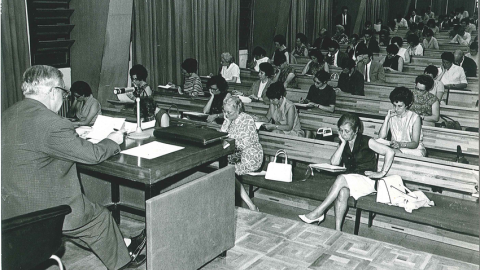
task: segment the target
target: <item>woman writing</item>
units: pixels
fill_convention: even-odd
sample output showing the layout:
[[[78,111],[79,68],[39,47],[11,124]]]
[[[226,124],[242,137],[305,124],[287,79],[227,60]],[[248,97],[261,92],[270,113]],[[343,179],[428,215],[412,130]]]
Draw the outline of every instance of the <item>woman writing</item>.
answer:
[[[135,88],[135,92],[133,93],[128,93],[126,94],[130,99],[135,100],[136,97],[143,97],[150,96],[152,95],[152,91],[150,87],[146,82],[146,79],[148,75],[148,73],[145,67],[139,64],[133,66],[130,70],[130,75],[132,83],[132,84]]]
[[[414,96],[414,100],[410,110],[418,114],[422,119],[422,125],[427,126],[435,126],[435,123],[439,120],[440,114],[440,106],[438,98],[434,95],[428,92],[432,89],[434,83],[433,79],[427,75],[418,75],[415,81],[417,87],[412,91]]]
[[[295,72],[294,68],[287,63],[287,60],[284,54],[275,54],[274,59],[274,64],[277,68],[278,66],[277,72],[273,80],[273,82],[279,82],[283,83],[285,89],[286,88],[288,87],[297,88],[297,84],[295,76]]]
[[[403,70],[404,61],[402,57],[398,55],[399,49],[396,45],[392,44],[391,44],[386,47],[387,55],[388,56],[386,56],[380,60],[380,65],[381,63],[383,67],[385,71],[386,72],[402,72]]]
[[[263,162],[263,150],[259,140],[255,125],[254,119],[249,115],[243,112],[243,102],[237,97],[233,96],[226,99],[224,103],[225,120],[221,128],[221,131],[228,132],[230,138],[235,140],[235,152],[231,155],[228,156],[229,164],[235,165],[235,174],[238,176],[258,170]],[[236,177],[235,180],[236,186],[240,191],[241,198],[248,206],[250,210],[258,211],[258,209],[251,200],[240,181]]]
[[[101,106],[98,100],[93,97],[91,89],[87,82],[81,81],[77,81],[72,84],[70,91],[74,95],[75,99],[70,110],[67,115],[71,117],[76,117],[71,120],[75,126],[93,125],[97,117],[97,116],[101,114]]]
[[[393,150],[387,146],[381,144],[369,137],[358,132],[361,125],[360,119],[356,115],[348,114],[344,114],[339,120],[337,124],[338,128],[340,143],[336,151],[332,156],[330,160],[332,165],[345,165],[346,169],[345,173],[338,176],[330,189],[326,199],[313,211],[305,215],[298,215],[305,223],[321,222],[324,220],[326,211],[331,204],[335,202],[335,218],[336,230],[341,231],[343,222],[347,207],[347,202],[350,195],[356,199],[369,194],[375,192],[375,180],[384,177],[388,172],[391,166],[395,154]],[[377,172],[376,154],[386,156],[381,171]]]
[[[231,97],[231,94],[227,92],[228,88],[229,88],[228,84],[224,78],[220,74],[212,77],[207,81],[206,86],[209,91],[211,95],[210,98],[202,111],[206,114],[210,114],[207,119],[207,122],[212,122],[216,120],[216,119],[223,120],[224,117],[223,112],[223,105],[224,101]]]
[[[397,87],[391,92],[389,97],[394,108],[393,110],[389,110],[385,118],[385,120],[380,130],[379,138],[386,139],[389,131],[391,132],[392,136],[390,147],[393,148],[396,153],[401,153],[418,156],[426,156],[426,150],[422,142],[423,137],[421,119],[417,114],[409,110],[409,109],[413,102],[413,94],[407,87]]]
[[[192,58],[187,58],[181,65],[182,73],[185,79],[183,89],[180,87],[177,88],[179,94],[187,94],[190,96],[203,96],[204,94],[202,85],[201,80],[197,73],[198,65],[197,60]]]
[[[267,122],[264,127],[268,130],[277,133],[291,135],[300,137],[304,137],[304,132],[301,127],[298,114],[295,105],[289,100],[285,98],[286,90],[281,82],[276,82],[271,84],[266,93],[267,97],[270,101],[270,106],[266,116],[258,116],[254,115],[253,117],[256,121]]]
[[[270,102],[266,96],[266,93],[268,88],[272,82],[271,76],[272,77],[274,73],[274,71],[273,66],[269,63],[261,63],[259,67],[260,70],[258,76],[259,76],[259,80],[253,83],[252,87],[251,88],[251,93],[252,93],[249,97],[253,100],[262,101],[267,104]]]
[[[309,52],[309,56],[311,60],[307,63],[302,71],[301,75],[315,75],[318,71],[323,70],[327,72],[329,72],[329,67],[327,63],[326,63],[324,59],[324,55],[318,50],[313,50]]]
[[[336,95],[335,91],[331,86],[327,84],[330,79],[330,74],[322,70],[317,72],[313,80],[315,84],[311,86],[308,92],[306,99],[302,100],[301,99],[301,103],[309,104],[315,107],[328,112],[334,112],[335,107]]]

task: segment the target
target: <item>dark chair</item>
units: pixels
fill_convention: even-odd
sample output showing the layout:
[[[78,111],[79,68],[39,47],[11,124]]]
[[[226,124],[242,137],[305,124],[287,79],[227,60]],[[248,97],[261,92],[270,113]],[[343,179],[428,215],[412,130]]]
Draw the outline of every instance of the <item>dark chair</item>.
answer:
[[[2,265],[3,269],[30,269],[51,258],[58,262],[60,269],[64,269],[60,259],[54,253],[58,251],[62,244],[62,229],[65,216],[71,212],[71,208],[66,205],[59,206],[26,214],[8,219],[2,221]]]

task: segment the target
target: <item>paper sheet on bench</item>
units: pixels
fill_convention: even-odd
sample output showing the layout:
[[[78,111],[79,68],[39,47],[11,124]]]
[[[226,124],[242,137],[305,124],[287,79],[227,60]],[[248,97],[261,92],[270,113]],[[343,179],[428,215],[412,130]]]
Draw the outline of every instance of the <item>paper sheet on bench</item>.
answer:
[[[247,173],[248,175],[255,176],[262,176],[266,175],[266,171],[262,171],[258,172],[253,172]]]
[[[187,111],[182,113],[185,115],[189,115],[198,116],[208,116],[208,114],[206,114],[198,112],[191,112],[191,111],[189,112]]]
[[[114,129],[121,130],[125,122],[125,118],[115,118],[102,115],[98,115],[98,116],[94,124],[90,133],[86,137],[89,141],[93,143],[97,143],[102,140],[108,137],[111,132],[114,132]]]
[[[255,122],[256,127],[257,131],[263,124],[266,124],[266,122]]]
[[[309,166],[316,169],[328,171],[333,172],[339,172],[344,171],[347,169],[344,167],[342,167],[329,164],[325,163],[320,163],[322,164],[310,164]]]
[[[168,89],[172,88],[172,86],[167,84],[168,85],[158,85],[159,88]]]
[[[117,98],[121,101],[125,103],[134,103],[134,101],[128,97],[125,93],[121,94],[117,94]]]
[[[155,141],[147,144],[143,145],[137,147],[122,151],[121,153],[125,154],[139,157],[147,159],[153,159],[179,150],[184,149],[184,147],[176,146]]]

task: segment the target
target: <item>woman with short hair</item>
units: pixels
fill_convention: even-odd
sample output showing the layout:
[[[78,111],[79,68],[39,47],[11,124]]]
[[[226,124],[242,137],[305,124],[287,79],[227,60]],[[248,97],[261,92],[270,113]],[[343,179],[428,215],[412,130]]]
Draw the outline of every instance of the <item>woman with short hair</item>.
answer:
[[[407,87],[397,87],[391,92],[389,97],[394,109],[388,111],[379,133],[379,138],[386,139],[390,130],[392,136],[390,146],[397,153],[401,153],[418,156],[426,156],[426,150],[422,141],[423,139],[421,119],[418,114],[409,110],[409,109],[413,102],[414,95]]]
[[[406,63],[410,63],[410,55],[407,53],[406,48],[403,48],[403,39],[397,35],[390,40],[390,43],[396,45],[399,49],[398,53],[397,54],[401,56],[403,59],[405,64]]]
[[[187,58],[181,65],[182,71],[185,81],[183,89],[179,86],[177,90],[179,94],[187,94],[191,96],[203,96],[204,94],[201,80],[197,73],[198,65],[197,60],[192,58]]]
[[[424,49],[435,50],[439,50],[439,45],[437,40],[434,36],[434,32],[429,28],[427,28],[424,32],[425,39],[423,40],[422,45]]]
[[[419,39],[418,35],[412,34],[407,37],[407,42],[409,45],[409,47],[407,49],[407,54],[409,54],[411,56],[423,56],[423,48],[419,41]]]
[[[387,51],[387,55],[379,61],[382,65],[386,73],[387,72],[402,72],[403,70],[404,62],[402,57],[398,55],[399,48],[395,45],[391,44],[387,46],[386,51]]]
[[[226,81],[229,82],[237,83],[241,83],[240,78],[240,69],[238,65],[234,63],[234,59],[232,55],[228,52],[225,52],[221,54],[221,64],[222,66],[220,71],[220,75],[225,78]]]
[[[433,78],[434,80],[434,85],[430,91],[429,92],[437,97],[437,99],[441,102],[442,102],[444,93],[445,92],[444,88],[444,84],[440,81],[436,79],[438,75],[438,69],[435,65],[430,65],[425,68],[424,73],[424,74],[429,76]]]
[[[146,79],[148,76],[148,72],[144,66],[139,64],[133,66],[132,67],[129,72],[132,83],[132,84],[135,88],[135,92],[133,93],[128,93],[126,94],[130,99],[135,100],[136,97],[144,97],[151,96],[152,94],[152,90],[148,84],[146,83]]]
[[[294,50],[292,51],[292,55],[295,56],[308,56],[308,50],[307,46],[308,41],[306,36],[302,33],[297,33],[296,38],[296,44]]]
[[[250,90],[251,94],[249,97],[253,100],[262,101],[266,104],[269,104],[269,101],[267,97],[266,98],[266,93],[268,88],[272,82],[272,77],[274,74],[274,70],[273,66],[269,63],[261,63],[260,66],[260,70],[258,75],[259,79],[258,81],[254,82]]]
[[[309,52],[309,56],[311,60],[307,63],[302,71],[301,75],[315,75],[318,71],[323,70],[327,72],[329,72],[329,67],[325,60],[324,55],[318,50],[313,50]]]
[[[274,58],[274,64],[277,68],[276,74],[273,80],[273,82],[282,82],[285,88],[289,87],[296,88],[298,87],[296,79],[295,70],[292,66],[289,65],[286,58],[284,54],[276,54]]]
[[[273,60],[275,57],[275,55],[281,54],[285,55],[287,64],[288,63],[290,63],[289,54],[286,45],[286,40],[284,36],[282,35],[276,35],[273,40],[275,45],[276,50],[275,50],[273,55],[272,58]]]
[[[434,80],[430,76],[426,75],[418,75],[415,81],[416,86],[414,90],[412,91],[414,96],[414,101],[410,109],[412,111],[418,114],[422,119],[422,125],[427,126],[435,126],[435,123],[439,120],[440,114],[440,108],[439,101],[436,96],[428,92],[433,88]]]
[[[328,80],[329,82],[331,75],[327,71],[321,70],[316,73],[314,79],[313,78],[314,83],[309,89],[307,97],[300,103],[309,104],[321,110],[333,113],[335,109],[336,95],[335,91],[332,86],[328,85]]]
[[[208,79],[206,86],[210,93],[210,98],[205,106],[203,110],[204,113],[209,115],[206,122],[212,122],[216,120],[222,120],[224,116],[223,111],[223,105],[224,101],[232,95],[228,92],[229,85],[223,77],[219,75],[215,75]]]
[[[260,64],[265,62],[269,62],[270,58],[266,57],[266,51],[261,47],[258,46],[254,48],[252,52],[253,60],[249,65],[249,68],[251,68],[258,72],[259,70],[259,66]]]
[[[81,81],[77,81],[72,84],[70,91],[73,96],[74,96],[75,100],[72,105],[67,115],[74,118],[69,120],[73,121],[74,126],[78,126],[93,125],[98,115],[101,115],[101,105],[99,101],[93,97],[92,91],[88,83]]]

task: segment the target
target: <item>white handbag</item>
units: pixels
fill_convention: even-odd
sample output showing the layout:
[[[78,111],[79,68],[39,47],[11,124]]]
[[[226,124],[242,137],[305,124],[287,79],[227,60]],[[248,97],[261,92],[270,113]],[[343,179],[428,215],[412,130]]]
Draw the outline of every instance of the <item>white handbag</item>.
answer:
[[[292,182],[292,168],[291,164],[288,164],[288,157],[286,152],[282,149],[278,150],[275,156],[274,161],[269,163],[267,169],[265,177],[265,179],[270,180],[272,180],[284,182]],[[279,154],[284,154],[285,158],[285,162],[283,163],[276,163],[276,159]]]
[[[391,175],[378,180],[377,187],[377,193],[376,202],[389,204],[393,204],[394,201],[396,201],[397,197],[402,197],[405,193],[405,187],[402,180],[400,176],[396,175]]]

